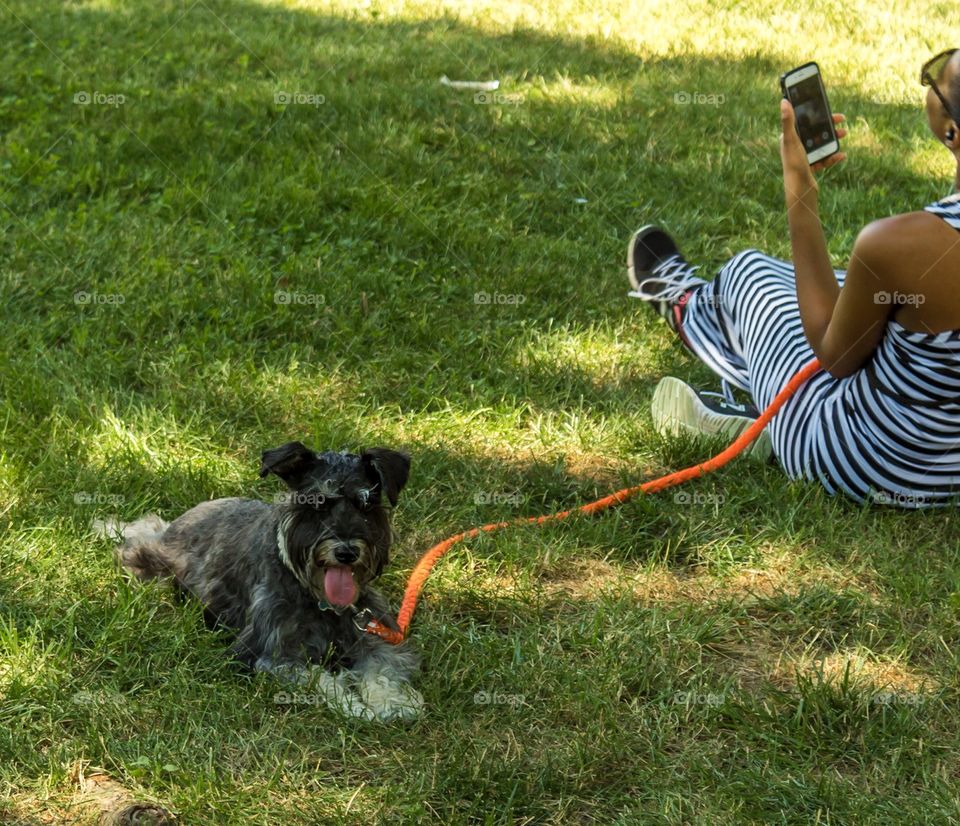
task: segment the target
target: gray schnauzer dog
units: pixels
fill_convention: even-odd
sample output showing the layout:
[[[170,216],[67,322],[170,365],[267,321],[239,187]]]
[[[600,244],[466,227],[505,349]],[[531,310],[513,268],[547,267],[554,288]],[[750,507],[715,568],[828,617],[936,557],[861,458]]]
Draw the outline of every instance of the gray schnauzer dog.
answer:
[[[389,512],[408,479],[410,462],[406,455],[386,448],[371,448],[360,453],[315,453],[297,441],[263,452],[260,477],[275,473],[290,489],[283,502],[272,506],[257,500],[226,498],[201,503],[169,524],[152,514],[127,525],[109,526],[124,539],[118,550],[121,563],[140,579],[172,578],[181,594],[194,596],[202,603],[208,624],[235,630],[234,655],[253,670],[270,672],[295,685],[315,692],[326,704],[349,715],[372,720],[414,719],[424,701],[410,683],[420,659],[405,643],[395,645],[366,630],[362,618],[372,618],[395,631],[397,627],[382,596],[369,585],[387,565],[392,536]]]

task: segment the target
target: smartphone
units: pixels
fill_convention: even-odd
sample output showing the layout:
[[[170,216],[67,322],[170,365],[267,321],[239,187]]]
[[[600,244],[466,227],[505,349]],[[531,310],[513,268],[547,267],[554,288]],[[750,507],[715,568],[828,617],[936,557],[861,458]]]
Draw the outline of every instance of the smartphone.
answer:
[[[808,161],[811,165],[839,152],[839,143],[835,130],[832,116],[819,67],[816,62],[809,62],[782,75],[780,80],[783,96],[790,101],[795,111],[797,131],[806,150]]]

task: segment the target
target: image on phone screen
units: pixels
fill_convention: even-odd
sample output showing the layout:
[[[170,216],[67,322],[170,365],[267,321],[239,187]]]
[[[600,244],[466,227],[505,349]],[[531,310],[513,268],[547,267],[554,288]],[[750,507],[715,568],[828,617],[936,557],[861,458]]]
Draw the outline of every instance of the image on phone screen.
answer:
[[[813,75],[788,88],[788,95],[795,112],[797,128],[807,152],[811,153],[833,140],[833,134],[830,116],[820,84],[819,75]]]

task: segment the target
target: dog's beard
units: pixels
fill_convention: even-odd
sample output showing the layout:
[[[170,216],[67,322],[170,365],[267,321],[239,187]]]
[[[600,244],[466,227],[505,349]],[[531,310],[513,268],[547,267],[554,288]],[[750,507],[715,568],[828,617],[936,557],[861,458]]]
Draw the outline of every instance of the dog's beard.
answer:
[[[281,520],[277,533],[279,553],[281,560],[307,591],[316,598],[338,608],[343,608],[353,605],[358,599],[362,586],[368,578],[366,562],[370,553],[367,543],[361,540],[355,540],[348,543],[333,539],[321,539],[298,554],[297,549],[291,548],[288,535],[293,519],[292,515]],[[357,561],[351,565],[346,565],[336,560],[335,551],[347,544],[357,553]]]
[[[322,593],[327,602],[338,607],[345,607],[355,603],[359,595],[362,576],[365,570],[363,562],[367,556],[368,550],[364,541],[358,540],[348,543],[358,555],[357,562],[352,565],[345,565],[337,561],[334,552],[336,548],[342,547],[344,543],[333,540],[322,540],[312,549],[309,576],[314,594]]]

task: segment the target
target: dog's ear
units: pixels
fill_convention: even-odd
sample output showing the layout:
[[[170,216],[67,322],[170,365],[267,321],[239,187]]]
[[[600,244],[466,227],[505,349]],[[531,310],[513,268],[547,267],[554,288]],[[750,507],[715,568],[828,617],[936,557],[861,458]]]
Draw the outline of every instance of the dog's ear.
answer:
[[[377,448],[365,449],[360,456],[367,477],[372,481],[379,484],[381,489],[386,495],[392,505],[396,505],[400,492],[407,482],[410,468],[410,459],[406,454],[386,448]]]
[[[299,442],[290,442],[279,447],[262,452],[260,478],[264,478],[270,473],[274,473],[293,488],[296,482],[300,480],[304,474],[319,463],[317,455]]]

